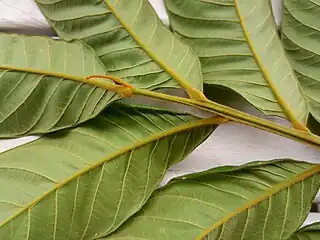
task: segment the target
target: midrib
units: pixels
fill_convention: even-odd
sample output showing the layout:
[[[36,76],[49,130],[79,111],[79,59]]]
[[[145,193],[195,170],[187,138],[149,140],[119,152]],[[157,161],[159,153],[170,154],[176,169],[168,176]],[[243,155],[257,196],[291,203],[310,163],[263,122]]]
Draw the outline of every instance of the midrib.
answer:
[[[299,130],[308,131],[304,123],[300,122],[295,115],[295,114],[292,110],[288,104],[283,98],[278,90],[274,84],[271,77],[263,63],[263,62],[260,57],[256,51],[252,41],[248,30],[247,29],[243,17],[242,19],[241,11],[238,4],[238,0],[234,0],[234,4],[239,20],[241,27],[243,30],[244,35],[253,56],[259,68],[262,73],[264,78],[278,102],[284,113],[295,128]]]
[[[111,79],[110,77],[110,81],[104,80],[105,82],[97,80],[98,79],[88,79],[85,77],[80,76],[76,76],[69,74],[61,72],[52,72],[39,69],[29,68],[25,68],[13,66],[4,65],[0,65],[0,70],[4,70],[15,71],[19,72],[26,73],[41,75],[52,77],[61,78],[87,84],[98,87],[108,90],[112,90],[116,91],[116,90],[118,86],[112,83]]]

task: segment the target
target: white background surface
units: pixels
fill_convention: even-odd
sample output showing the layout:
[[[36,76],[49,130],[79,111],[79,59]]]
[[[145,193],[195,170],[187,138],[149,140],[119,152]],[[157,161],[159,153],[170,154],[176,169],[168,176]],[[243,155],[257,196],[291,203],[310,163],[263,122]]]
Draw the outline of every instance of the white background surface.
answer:
[[[256,160],[268,160],[282,158],[293,158],[297,160],[309,161],[311,162],[320,163],[320,152],[309,147],[287,139],[242,125],[229,123],[219,127],[211,137],[184,161],[171,168],[168,173],[166,179],[179,175],[191,172],[203,170],[220,165],[237,165]],[[41,13],[38,9],[33,0],[0,0],[0,31],[10,31],[29,34],[34,34],[38,35],[43,34],[54,34],[50,27]],[[0,153],[16,146],[34,139],[33,136],[21,139],[13,140],[0,140]],[[163,5],[162,0],[149,0],[165,23],[169,22]],[[273,8],[277,23],[279,26],[281,15],[281,0],[273,0]],[[309,221],[317,217],[317,214],[309,215]],[[245,107],[247,111],[257,113],[249,107]],[[234,104],[239,105],[238,99]],[[320,202],[320,197],[317,201]]]

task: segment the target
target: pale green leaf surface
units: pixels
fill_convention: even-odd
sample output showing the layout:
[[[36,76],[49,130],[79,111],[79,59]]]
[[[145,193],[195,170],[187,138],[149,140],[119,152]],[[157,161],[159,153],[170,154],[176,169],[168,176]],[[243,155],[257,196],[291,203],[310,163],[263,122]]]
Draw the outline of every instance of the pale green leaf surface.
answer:
[[[282,39],[286,50],[292,61],[292,65],[302,86],[309,103],[310,111],[314,118],[320,123],[320,52],[320,45],[319,41],[320,35],[320,26],[319,22],[320,14],[320,1],[300,0],[284,0],[284,16],[282,26]]]
[[[105,74],[105,69],[90,47],[82,44],[78,41],[68,42],[41,37],[29,37],[20,35],[0,34],[0,138],[5,137],[11,137],[29,134],[41,133],[45,133],[76,125],[94,117],[98,114],[109,104],[113,101],[120,98],[114,92],[108,91],[98,87],[73,80],[72,76],[84,77],[94,74]]]
[[[289,160],[251,163],[242,167],[224,167],[211,170],[201,173],[178,178],[172,181],[166,186],[156,191],[141,210],[131,218],[114,233],[103,239],[118,240],[116,239],[129,240],[137,239],[150,240],[193,240],[197,239],[224,240],[287,240],[294,231],[302,224],[310,209],[311,203],[319,189],[320,183],[319,165],[317,165]]]
[[[226,1],[204,0],[165,0],[173,30],[194,49],[200,58],[205,83],[219,85],[229,88],[237,92],[250,103],[267,115],[275,115],[287,118],[297,125],[305,125],[309,113],[307,102],[286,56],[277,33],[269,1],[265,0],[230,0]]]
[[[43,13],[61,38],[66,39],[80,39],[92,47],[108,69],[110,75],[118,76],[125,79],[131,84],[141,88],[156,89],[167,87],[177,87],[180,85],[186,85],[202,90],[202,79],[201,68],[199,60],[189,47],[183,43],[177,38],[164,26],[147,0],[132,0],[128,1],[118,0],[62,0],[58,1],[46,0],[35,0]]]
[[[316,240],[320,239],[320,222],[317,222],[310,225],[304,227],[300,229],[295,233],[293,234],[289,240]]]
[[[202,120],[190,115],[174,114],[160,111],[146,110],[141,110],[113,105],[94,119],[76,128],[47,135],[36,141],[9,151],[0,155],[0,239],[13,240],[36,240],[53,239],[70,240],[91,239],[108,234],[118,228],[124,221],[141,208],[158,185],[169,166],[180,161],[211,134],[215,127],[210,120]]]

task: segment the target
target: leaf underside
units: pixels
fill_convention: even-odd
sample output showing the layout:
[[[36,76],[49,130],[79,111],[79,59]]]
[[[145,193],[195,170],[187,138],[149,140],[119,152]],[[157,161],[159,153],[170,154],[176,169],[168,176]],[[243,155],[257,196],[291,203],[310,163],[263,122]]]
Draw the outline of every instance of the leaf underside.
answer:
[[[290,56],[292,65],[302,86],[309,104],[311,114],[320,123],[320,64],[320,45],[319,41],[320,33],[319,21],[320,15],[320,5],[316,1],[302,0],[284,0],[284,13],[281,33],[284,46],[288,55]]]
[[[289,240],[316,240],[320,239],[320,222],[317,222],[310,225],[304,227],[300,229],[295,233],[293,234]]]
[[[127,240],[131,239],[158,240],[218,239],[228,240],[243,239],[286,240],[302,224],[310,209],[311,203],[320,186],[319,166],[306,163],[287,160],[253,163],[246,166],[233,168],[223,167],[179,178],[172,181],[166,186],[156,191],[150,198],[145,206],[114,233],[104,239],[114,240],[119,239]]]
[[[158,185],[169,166],[182,160],[211,134],[215,127],[210,121],[199,119],[190,115],[174,114],[160,111],[142,110],[114,105],[94,119],[76,128],[47,135],[36,141],[4,153],[0,155],[0,239],[12,240],[63,239],[73,240],[98,238],[112,232],[120,226],[124,221],[141,208]]]
[[[128,1],[108,0],[62,0],[58,1],[46,0],[35,0],[42,12],[61,38],[68,40],[73,39],[80,39],[92,47],[105,65],[108,70],[109,74],[123,78],[131,84],[140,88],[156,89],[168,87],[172,87],[176,88],[180,85],[187,85],[202,90],[202,79],[200,61],[187,45],[184,44],[177,38],[164,26],[147,0],[132,0]]]
[[[201,59],[204,83],[227,87],[237,92],[250,103],[267,115],[274,115],[287,118],[296,125],[305,125],[309,112],[307,102],[286,56],[277,33],[269,1],[263,0],[229,0],[225,1],[203,0],[165,0],[169,15],[171,25],[176,34],[192,47]]]
[[[113,92],[107,91],[98,87],[69,79],[74,75],[80,77],[85,77],[94,74],[106,74],[105,69],[90,47],[82,44],[78,41],[66,42],[43,37],[33,37],[18,35],[0,34],[0,126],[0,138],[5,138],[33,134],[46,133],[74,126],[96,116],[109,104],[120,98]]]

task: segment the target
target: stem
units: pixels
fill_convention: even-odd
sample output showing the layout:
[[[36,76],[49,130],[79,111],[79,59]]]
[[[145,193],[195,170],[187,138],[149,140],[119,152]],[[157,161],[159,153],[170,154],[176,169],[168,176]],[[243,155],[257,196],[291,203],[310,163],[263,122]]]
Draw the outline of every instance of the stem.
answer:
[[[249,114],[240,111],[208,100],[204,101],[200,101],[186,98],[169,95],[165,94],[142,89],[133,88],[132,91],[133,95],[139,95],[151,97],[159,99],[166,100],[194,107],[217,114],[233,121],[257,128],[265,131],[274,133],[278,135],[292,139],[296,141],[306,143],[313,146],[320,147],[320,138],[310,133],[290,128]]]
[[[123,85],[123,80],[110,76],[102,76],[90,76],[85,79],[85,81],[90,81],[91,84],[100,86],[108,90],[112,90],[117,91],[119,95],[126,96],[137,95],[146,96],[159,99],[166,100],[190,106],[210,112],[217,114],[227,119],[253,127],[269,132],[288,138],[292,139],[299,142],[306,143],[313,146],[320,148],[320,137],[316,136],[311,133],[287,127],[273,122],[268,120],[263,119],[217,103],[213,102],[206,98],[200,100],[184,98],[156,92],[148,90],[135,88],[127,83]],[[115,86],[98,81],[95,77],[101,78],[105,78],[114,81],[120,85]]]
[[[120,96],[127,97],[133,95],[138,95],[147,96],[159,99],[166,100],[182,104],[187,105],[207,111],[215,113],[228,119],[237,122],[250,126],[285,137],[314,146],[320,147],[320,138],[309,132],[301,131],[283,126],[275,123],[237,110],[211,101],[201,95],[200,100],[184,98],[142,89],[135,88],[119,78],[105,75],[97,75],[85,77],[74,76],[62,73],[49,72],[37,69],[24,68],[20,68],[12,66],[0,66],[1,69],[24,72],[57,77],[85,83],[100,87],[109,90],[117,92]],[[111,84],[101,80],[100,78],[109,79],[119,84]],[[199,91],[194,89],[194,91],[200,92]]]

